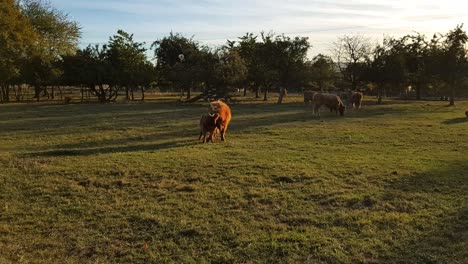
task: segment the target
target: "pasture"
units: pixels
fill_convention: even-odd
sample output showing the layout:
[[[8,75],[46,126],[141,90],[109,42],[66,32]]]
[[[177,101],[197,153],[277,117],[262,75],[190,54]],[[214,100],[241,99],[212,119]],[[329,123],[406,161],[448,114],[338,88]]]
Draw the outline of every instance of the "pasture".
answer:
[[[306,108],[299,97],[288,96],[284,105],[243,99],[231,105],[233,115],[226,142],[202,144],[197,141],[199,116],[208,109],[204,103],[182,105],[170,100],[107,104],[0,104],[0,263],[386,263],[468,263],[468,118],[464,117],[468,101],[458,102],[456,107],[446,107],[447,102],[384,100],[383,105],[375,105],[375,100],[365,101],[362,111],[346,111],[344,118],[324,111],[320,119],[313,116],[311,108]]]

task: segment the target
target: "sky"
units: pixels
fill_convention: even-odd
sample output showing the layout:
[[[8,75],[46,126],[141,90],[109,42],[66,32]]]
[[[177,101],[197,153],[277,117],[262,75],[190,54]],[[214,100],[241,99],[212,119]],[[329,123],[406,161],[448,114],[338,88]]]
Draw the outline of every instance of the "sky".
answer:
[[[358,34],[366,36],[374,42],[381,42],[385,36],[397,37],[418,32],[430,38],[434,33],[446,33],[460,24],[465,23],[464,30],[468,32],[468,0],[336,0],[238,0],[234,1],[208,0],[189,1],[185,0],[49,0],[54,7],[68,14],[70,19],[79,23],[82,28],[82,37],[80,46],[84,47],[90,44],[103,44],[120,29],[133,34],[136,41],[149,44],[166,36],[171,32],[180,33],[187,37],[191,37],[203,44],[215,47],[226,43],[227,39],[234,40],[248,32],[258,34],[263,31],[286,35],[291,37],[300,36],[308,37],[312,47],[308,53],[311,58],[319,53],[328,54],[332,43],[341,36]]]

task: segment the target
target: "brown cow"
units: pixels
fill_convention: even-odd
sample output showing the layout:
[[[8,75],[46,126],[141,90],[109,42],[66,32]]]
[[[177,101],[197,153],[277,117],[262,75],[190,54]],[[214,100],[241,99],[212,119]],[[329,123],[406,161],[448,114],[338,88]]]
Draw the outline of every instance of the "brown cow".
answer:
[[[351,104],[353,108],[355,108],[360,109],[362,104],[363,96],[364,95],[360,92],[354,92],[351,97]]]
[[[334,110],[337,114],[339,112],[342,117],[344,114],[345,107],[339,96],[338,96],[334,94],[322,93],[316,93],[313,98],[314,112],[315,115],[319,115],[320,117],[319,108],[323,105],[327,106],[330,110],[330,112]]]
[[[200,119],[199,125],[200,129],[199,140],[203,137],[203,143],[208,142],[214,142],[217,130],[221,124],[221,121],[218,114],[214,113],[206,113],[208,114],[203,114]],[[207,134],[209,134],[209,135],[207,139]]]
[[[225,137],[227,130],[229,124],[232,116],[230,107],[225,103],[222,101],[218,100],[216,101],[210,102],[210,112],[218,114],[220,119],[220,123],[219,128],[221,136],[221,141],[225,141]]]
[[[307,106],[309,103],[309,102],[313,102],[313,99],[314,95],[318,92],[312,91],[306,90],[308,91],[304,91],[304,102]]]

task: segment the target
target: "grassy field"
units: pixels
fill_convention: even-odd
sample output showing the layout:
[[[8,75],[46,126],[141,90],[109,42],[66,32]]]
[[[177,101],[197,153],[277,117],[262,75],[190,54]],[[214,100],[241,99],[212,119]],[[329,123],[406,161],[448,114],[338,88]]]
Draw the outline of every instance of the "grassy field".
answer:
[[[344,118],[324,111],[320,120],[295,97],[289,97],[284,105],[243,100],[232,104],[233,119],[225,142],[202,144],[198,142],[198,118],[208,109],[206,104],[181,105],[170,100],[108,104],[0,104],[0,263],[468,263],[468,118],[463,117],[468,101],[458,103],[456,107],[446,107],[447,102],[410,102],[387,100],[380,106],[368,100],[361,111],[349,111]]]

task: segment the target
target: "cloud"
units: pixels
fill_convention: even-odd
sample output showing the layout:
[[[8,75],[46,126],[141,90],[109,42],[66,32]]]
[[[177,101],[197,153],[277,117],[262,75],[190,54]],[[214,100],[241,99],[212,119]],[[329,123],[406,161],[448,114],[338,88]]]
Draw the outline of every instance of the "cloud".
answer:
[[[416,31],[424,33],[445,32],[462,23],[468,24],[467,5],[464,1],[452,0],[441,1],[437,0],[395,0],[391,1],[383,0],[287,0],[240,0],[236,1],[214,0],[136,0],[132,1],[116,0],[93,0],[69,1],[51,0],[52,4],[79,21],[83,28],[83,42],[107,42],[109,36],[114,34],[118,28],[135,34],[136,40],[148,42],[166,36],[170,31],[179,32],[190,37],[194,35],[196,40],[212,44],[223,43],[227,39],[234,39],[248,32],[273,31],[278,34],[282,33],[308,36],[315,47],[322,46],[341,35],[355,33],[366,34],[381,38],[385,34],[406,34]]]

